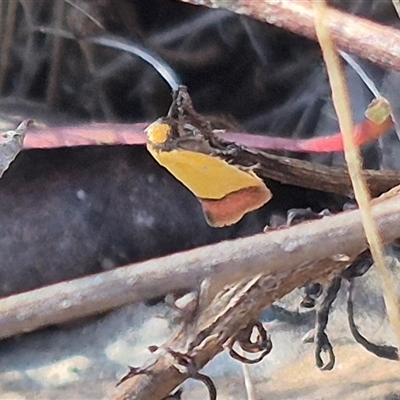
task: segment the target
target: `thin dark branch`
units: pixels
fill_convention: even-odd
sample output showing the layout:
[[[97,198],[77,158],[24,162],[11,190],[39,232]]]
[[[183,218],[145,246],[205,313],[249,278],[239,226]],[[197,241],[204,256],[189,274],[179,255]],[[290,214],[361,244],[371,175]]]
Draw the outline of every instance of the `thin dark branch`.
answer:
[[[387,345],[378,345],[371,342],[362,335],[359,331],[354,320],[354,307],[353,300],[354,282],[355,281],[351,280],[348,290],[347,307],[348,319],[350,330],[355,340],[365,348],[365,349],[379,357],[398,361],[399,359],[398,349],[396,347]]]

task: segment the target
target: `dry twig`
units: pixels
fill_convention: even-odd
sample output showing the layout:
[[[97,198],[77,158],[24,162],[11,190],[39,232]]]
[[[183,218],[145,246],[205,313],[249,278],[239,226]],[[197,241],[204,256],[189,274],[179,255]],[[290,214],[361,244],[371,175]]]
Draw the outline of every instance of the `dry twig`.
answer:
[[[114,270],[16,295],[0,300],[0,338],[2,338],[75,319],[108,311],[126,304],[161,296],[171,292],[195,287],[203,280],[209,278],[217,289],[241,279],[250,278],[260,273],[268,274],[273,290],[269,293],[270,299],[264,303],[263,307],[287,293],[295,287],[303,285],[312,277],[326,276],[329,272],[328,268],[309,263],[339,254],[355,255],[361,253],[367,246],[358,210],[344,212],[335,216],[301,224],[285,229],[220,243],[153,260],[131,265]],[[373,214],[376,219],[384,242],[388,243],[400,236],[400,187],[396,187],[388,193],[373,201]],[[343,263],[329,265],[338,272],[343,268]]]

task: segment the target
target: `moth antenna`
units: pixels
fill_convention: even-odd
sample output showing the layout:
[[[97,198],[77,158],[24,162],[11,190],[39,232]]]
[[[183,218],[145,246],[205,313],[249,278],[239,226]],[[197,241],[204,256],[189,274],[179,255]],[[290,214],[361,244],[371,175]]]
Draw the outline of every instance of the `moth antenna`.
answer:
[[[378,98],[382,97],[374,82],[372,80],[366,73],[363,69],[352,56],[345,52],[340,50],[337,50],[341,56],[353,69],[359,76],[375,97]],[[395,131],[398,138],[400,141],[399,123],[398,119],[392,112],[392,118],[395,124]],[[378,140],[381,146],[381,139]]]
[[[152,66],[163,78],[168,84],[173,91],[176,91],[182,83],[180,79],[173,69],[160,57],[156,54],[149,50],[144,48],[141,46],[119,37],[115,37],[108,35],[106,36],[100,36],[85,38],[88,42],[124,51],[135,55]]]
[[[369,77],[365,71],[355,59],[354,57],[353,57],[349,54],[341,50],[338,50],[338,51],[340,55],[353,70],[357,73],[364,83],[375,97],[378,98],[382,97],[382,96],[379,91],[372,79]]]
[[[177,91],[180,85],[182,84],[180,79],[173,69],[159,56],[150,50],[145,48],[138,44],[120,37],[109,35],[102,35],[82,38],[78,38],[84,40],[90,43],[123,51],[135,55],[153,67],[162,77],[168,84],[173,91]],[[39,27],[37,30],[42,33],[49,34],[71,40],[78,40],[76,36],[70,32],[48,28]]]

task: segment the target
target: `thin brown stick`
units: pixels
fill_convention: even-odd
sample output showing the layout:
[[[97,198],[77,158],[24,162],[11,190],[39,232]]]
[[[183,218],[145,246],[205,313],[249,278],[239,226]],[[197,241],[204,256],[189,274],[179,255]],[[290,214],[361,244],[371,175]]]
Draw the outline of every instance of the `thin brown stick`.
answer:
[[[359,56],[390,70],[400,71],[400,34],[399,30],[389,27],[337,10],[330,8],[328,14],[329,27],[335,44],[342,50]],[[186,3],[216,8],[224,8],[237,13],[246,15],[254,18],[286,29],[292,32],[315,40],[316,36],[314,24],[314,14],[311,2],[303,0],[237,0],[233,1],[211,0],[179,0]]]
[[[293,287],[301,285],[316,274],[323,274],[327,272],[306,266],[311,262],[339,254],[353,255],[362,252],[367,246],[358,210],[341,213],[333,217],[298,225],[290,228],[207,246],[189,251],[120,268],[114,270],[16,295],[0,300],[0,338],[2,338],[83,317],[104,312],[126,304],[160,296],[185,288],[194,288],[204,279],[209,278],[217,288],[244,278],[249,278],[261,272],[270,274],[276,285],[282,287],[277,294],[282,297],[289,288],[286,284],[284,277],[289,277],[289,282],[295,282]],[[385,243],[390,242],[400,236],[400,186],[373,201],[373,211]]]

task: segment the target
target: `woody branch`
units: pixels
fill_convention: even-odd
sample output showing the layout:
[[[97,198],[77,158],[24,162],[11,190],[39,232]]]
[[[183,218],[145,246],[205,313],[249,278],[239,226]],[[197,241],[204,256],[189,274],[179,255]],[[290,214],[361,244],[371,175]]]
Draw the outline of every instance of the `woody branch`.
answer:
[[[227,242],[217,245],[220,257],[216,265],[217,255],[202,253],[206,257],[203,272],[212,267],[203,277],[220,286],[239,281],[223,299],[220,293],[191,325],[195,329],[184,329],[162,347],[190,356],[196,368],[201,368],[217,354],[223,350],[229,340],[256,318],[260,311],[297,287],[306,284],[311,278],[316,281],[334,272],[339,272],[367,247],[359,210],[299,225],[280,231],[275,231],[250,238],[244,242]],[[176,361],[167,350],[158,356],[148,375],[133,376],[121,385],[121,391],[116,394],[113,400],[159,400],[167,396],[189,376],[176,368]],[[400,187],[396,187],[378,199],[373,200],[373,213],[385,244],[400,236]],[[331,257],[338,254],[344,254],[350,257],[348,262],[334,262]],[[257,276],[249,283],[251,276]],[[176,270],[173,277],[179,276]]]
[[[388,70],[400,71],[400,31],[335,9],[329,7],[327,22],[334,41],[337,47],[342,50],[351,53],[375,63]],[[273,0],[237,0],[233,1],[213,0],[179,0],[182,2],[214,8],[223,8],[236,13],[246,15],[267,23],[280,27],[297,34],[316,40],[316,36],[314,24],[314,13],[311,2],[300,0]]]

